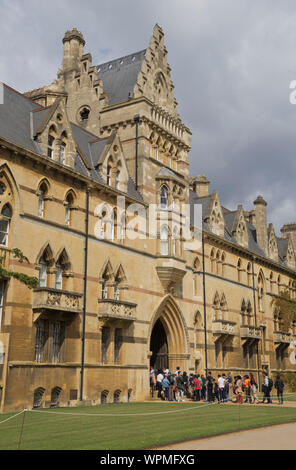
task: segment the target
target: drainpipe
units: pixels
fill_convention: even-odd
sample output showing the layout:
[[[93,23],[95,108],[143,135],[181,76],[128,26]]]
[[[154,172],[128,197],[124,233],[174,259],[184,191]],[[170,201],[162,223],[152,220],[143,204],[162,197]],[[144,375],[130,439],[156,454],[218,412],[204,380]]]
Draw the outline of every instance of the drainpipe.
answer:
[[[259,326],[257,324],[257,318],[256,303],[256,299],[255,290],[256,292],[255,285],[255,281],[254,262],[254,258],[252,258],[252,266],[253,292],[254,311],[255,326]],[[259,356],[259,351],[258,342],[257,345],[257,361],[258,377],[258,381],[259,391],[261,388],[261,377],[259,371],[259,363],[260,365]]]
[[[87,287],[87,269],[88,253],[89,223],[89,195],[90,191],[87,186],[86,193],[86,203],[85,232],[85,236],[84,259],[84,277],[83,300],[83,313],[82,336],[82,341],[81,364],[81,371],[80,394],[80,401],[84,400],[83,399],[84,371],[85,355],[85,335],[86,313],[86,309]]]
[[[208,367],[207,348],[207,327],[206,308],[206,297],[205,278],[205,258],[204,241],[204,237],[202,232],[202,253],[203,273],[203,296],[204,316],[204,327],[205,347],[205,364],[206,378],[208,374]]]
[[[134,116],[134,120],[136,124],[136,147],[135,164],[135,181],[136,191],[138,188],[138,130],[139,118],[139,114],[138,114]]]

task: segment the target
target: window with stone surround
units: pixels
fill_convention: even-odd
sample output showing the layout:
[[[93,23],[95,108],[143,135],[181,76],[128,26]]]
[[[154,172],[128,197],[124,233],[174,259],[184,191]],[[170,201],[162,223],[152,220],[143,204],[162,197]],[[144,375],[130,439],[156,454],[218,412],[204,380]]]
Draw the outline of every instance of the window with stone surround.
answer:
[[[49,320],[41,319],[36,323],[35,352],[35,361],[45,363],[56,363],[63,362],[64,360],[65,327],[65,322],[61,321],[53,322]]]
[[[0,224],[0,245],[7,246],[8,246],[9,229],[12,216],[12,210],[11,206],[7,202],[3,207],[1,211]]]

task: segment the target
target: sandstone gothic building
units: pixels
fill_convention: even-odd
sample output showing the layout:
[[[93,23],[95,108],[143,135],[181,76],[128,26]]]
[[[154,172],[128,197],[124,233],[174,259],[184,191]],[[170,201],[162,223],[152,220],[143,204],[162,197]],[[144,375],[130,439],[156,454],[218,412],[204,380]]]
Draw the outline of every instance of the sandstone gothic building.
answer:
[[[284,225],[280,239],[267,219],[267,204],[261,195],[255,200],[253,210],[247,212],[240,204],[234,212],[226,209],[204,175],[189,176],[188,154],[191,146],[191,132],[179,116],[162,29],[156,24],[149,44],[146,49],[100,65],[93,65],[91,54],[84,51],[85,39],[79,30],[67,31],[63,39],[64,57],[56,80],[50,85],[21,94],[7,85],[3,86],[4,104],[0,105],[0,252],[2,268],[0,281],[0,410],[5,411],[44,406],[75,405],[82,399],[93,404],[146,399],[149,395],[149,374],[150,366],[204,373],[210,369],[214,374],[230,370],[235,374],[253,371],[258,378],[261,371],[296,371],[294,355],[296,332],[296,322],[283,326],[283,314],[274,304],[284,290],[292,299],[296,297],[295,251],[296,247],[296,223]],[[188,206],[202,208],[202,241],[196,246],[186,244],[185,234],[178,224],[180,213],[177,208]],[[3,274],[3,269],[38,278],[38,287],[31,289],[17,278]],[[156,225],[154,236],[148,236],[148,222],[151,206],[155,209],[153,219]],[[30,260],[22,263],[12,253],[16,247]]]

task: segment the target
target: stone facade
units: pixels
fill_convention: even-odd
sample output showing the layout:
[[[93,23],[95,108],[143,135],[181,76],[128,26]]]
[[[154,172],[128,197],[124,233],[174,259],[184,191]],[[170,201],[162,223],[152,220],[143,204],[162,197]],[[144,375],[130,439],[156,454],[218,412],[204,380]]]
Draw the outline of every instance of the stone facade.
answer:
[[[241,205],[234,212],[222,207],[217,191],[210,192],[208,179],[203,175],[189,177],[188,154],[191,144],[191,133],[178,114],[162,30],[157,24],[147,49],[98,66],[93,66],[91,55],[84,53],[85,40],[78,30],[67,31],[63,39],[64,58],[56,80],[48,86],[21,95],[8,87],[4,86],[4,104],[0,108],[0,209],[2,221],[0,253],[3,267],[39,278],[39,287],[32,290],[15,278],[1,278],[0,381],[3,387],[0,397],[1,412],[37,406],[75,405],[82,399],[93,404],[117,401],[142,400],[149,396],[149,365],[168,365],[172,371],[178,366],[189,373],[211,371],[254,372],[257,377],[264,368],[272,372],[296,369],[290,358],[294,350],[296,326],[292,323],[288,331],[282,331],[280,315],[275,312],[274,301],[282,290],[288,289],[292,298],[296,297],[295,248],[295,224],[286,224],[282,230],[282,238],[277,238],[272,225],[267,226],[266,203],[261,195],[254,202],[254,211],[244,211]],[[186,204],[202,206],[203,241],[197,248],[185,249],[184,234],[173,229],[178,216],[177,208]],[[150,204],[156,205],[156,236],[148,237],[147,213]],[[30,263],[19,263],[10,250],[16,247],[24,253]],[[137,237],[127,236],[135,218],[135,211],[139,211],[135,224]]]

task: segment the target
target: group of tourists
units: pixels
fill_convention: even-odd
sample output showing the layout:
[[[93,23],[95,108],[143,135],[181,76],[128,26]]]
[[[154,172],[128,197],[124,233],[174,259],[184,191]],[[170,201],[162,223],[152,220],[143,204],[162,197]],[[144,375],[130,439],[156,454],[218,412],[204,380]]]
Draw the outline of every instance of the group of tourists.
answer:
[[[151,367],[150,374],[150,384],[151,396],[153,397],[155,392],[157,392],[157,397],[165,401],[171,401],[184,402],[186,398],[197,402],[202,401],[209,403],[219,403],[230,402],[255,404],[260,402],[257,396],[258,386],[255,376],[251,372],[242,376],[243,375],[232,376],[231,372],[218,374],[217,378],[213,377],[211,372],[209,371],[206,376],[202,374],[190,374],[188,375],[186,371],[182,372],[178,366],[173,374],[169,369],[161,369],[155,370]],[[283,396],[284,384],[279,375],[274,383],[267,373],[263,371],[263,381],[262,386],[263,398],[260,403],[272,403],[270,394],[274,386],[277,391],[278,404],[283,404]]]

